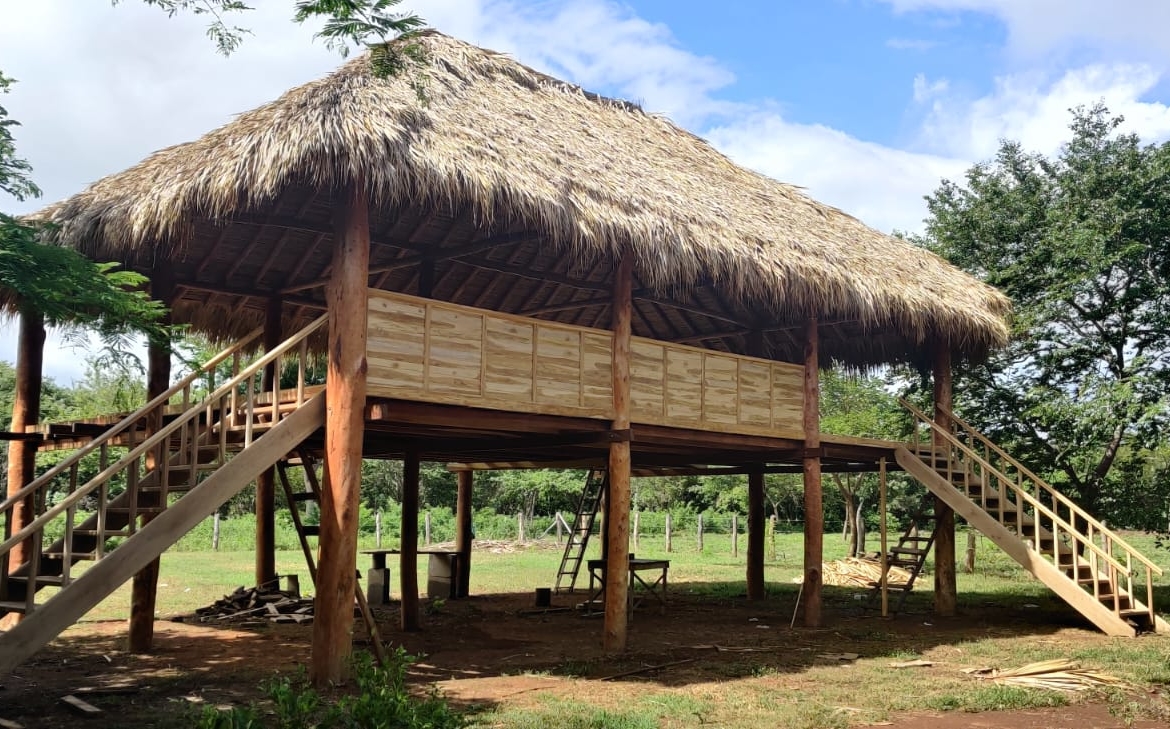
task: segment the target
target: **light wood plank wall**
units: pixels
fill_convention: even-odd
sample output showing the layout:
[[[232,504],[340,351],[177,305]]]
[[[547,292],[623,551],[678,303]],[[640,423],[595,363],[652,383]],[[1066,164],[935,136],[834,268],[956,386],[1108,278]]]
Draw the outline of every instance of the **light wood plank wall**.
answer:
[[[610,364],[611,335],[608,331],[542,321],[389,292],[369,291],[368,395],[518,412],[610,419],[612,415]],[[802,366],[635,337],[632,343],[631,386],[633,423],[666,425],[719,432],[801,437]]]

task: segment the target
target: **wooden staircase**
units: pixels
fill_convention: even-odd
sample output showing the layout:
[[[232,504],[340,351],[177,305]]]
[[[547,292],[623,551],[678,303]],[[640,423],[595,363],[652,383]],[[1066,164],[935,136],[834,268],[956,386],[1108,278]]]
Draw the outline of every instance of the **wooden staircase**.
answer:
[[[78,619],[263,472],[324,426],[324,392],[309,397],[304,387],[308,338],[326,325],[323,317],[241,369],[239,354],[254,344],[258,331],[223,352],[105,432],[0,504],[4,540],[0,545],[0,614],[20,612],[25,618],[0,637],[0,675],[4,675]],[[263,372],[270,364],[278,369],[285,358],[297,361],[298,383],[295,391],[282,391],[278,382],[267,392],[261,385]],[[16,531],[13,511],[22,502],[45,504],[51,491],[57,503],[37,510],[34,520]],[[99,474],[79,484],[80,463],[96,453],[99,459]],[[232,375],[217,387],[214,374],[230,357],[234,363]],[[48,586],[61,589],[40,603],[38,593]],[[79,521],[78,510],[88,507],[94,510]],[[86,570],[74,569],[85,561],[93,562]],[[122,540],[110,550],[108,541]],[[202,387],[211,394],[197,397]]]
[[[902,404],[916,420],[914,441],[896,451],[897,463],[1032,574],[1105,633],[1117,636],[1134,636],[1140,631],[1170,632],[1170,625],[1156,614],[1153,602],[1153,580],[1163,571],[1124,540],[954,414],[946,413],[953,425],[949,430],[940,426],[904,399]]]
[[[909,572],[909,578],[904,582],[888,582],[887,590],[900,592],[892,612],[900,612],[917,579],[924,570],[925,564],[934,542],[934,525],[933,504],[927,504],[925,499],[913,513],[896,546],[887,551],[886,566],[887,574],[890,567],[898,567]],[[880,607],[881,581],[875,583],[869,595],[867,607]]]

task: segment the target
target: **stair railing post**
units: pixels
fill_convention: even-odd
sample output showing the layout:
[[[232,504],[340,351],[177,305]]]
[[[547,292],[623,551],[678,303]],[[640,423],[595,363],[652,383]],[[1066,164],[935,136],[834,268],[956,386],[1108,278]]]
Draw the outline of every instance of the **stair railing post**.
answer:
[[[75,525],[76,505],[71,505],[66,512],[65,531],[63,537],[63,557],[61,577],[63,587],[67,586],[71,579],[71,570],[73,558],[73,542]],[[76,491],[78,486],[78,464],[74,463],[70,469],[70,493]]]
[[[100,483],[96,516],[96,532],[95,559],[99,560],[104,556],[106,535],[107,515],[105,505],[108,501],[108,479]],[[108,466],[108,445],[104,442],[99,448],[99,472],[104,472]]]

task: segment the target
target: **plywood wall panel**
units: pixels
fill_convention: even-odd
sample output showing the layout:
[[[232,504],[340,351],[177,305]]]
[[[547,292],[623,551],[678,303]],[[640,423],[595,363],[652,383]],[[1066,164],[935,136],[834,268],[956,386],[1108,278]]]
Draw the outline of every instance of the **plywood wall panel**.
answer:
[[[387,292],[369,292],[368,391],[373,396],[512,411],[612,419],[611,332],[549,322]],[[631,390],[633,422],[724,432],[799,436],[802,416],[802,370],[799,366],[636,337],[631,341]]]

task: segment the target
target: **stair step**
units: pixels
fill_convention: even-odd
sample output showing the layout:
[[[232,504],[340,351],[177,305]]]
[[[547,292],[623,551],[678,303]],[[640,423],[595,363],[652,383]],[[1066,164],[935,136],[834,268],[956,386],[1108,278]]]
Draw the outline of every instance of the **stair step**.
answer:
[[[928,550],[908,547],[899,547],[891,548],[891,553],[898,554],[926,555]]]
[[[24,601],[0,601],[0,614],[5,613],[17,613],[24,614],[26,613],[27,603]],[[34,609],[38,607],[40,606],[35,604]]]
[[[59,574],[37,574],[36,583],[40,586],[62,586],[64,582],[63,576]],[[13,583],[27,585],[29,579],[27,575],[9,575],[8,580]]]
[[[309,492],[297,492],[292,494],[292,501],[297,502],[314,501],[318,501],[316,494]]]
[[[1144,607],[1142,608],[1128,608],[1119,610],[1120,614],[1123,618],[1136,617],[1149,617],[1149,609]]]

